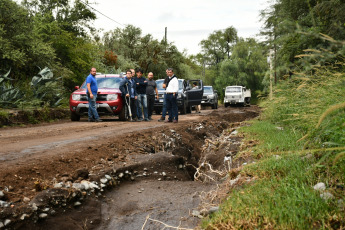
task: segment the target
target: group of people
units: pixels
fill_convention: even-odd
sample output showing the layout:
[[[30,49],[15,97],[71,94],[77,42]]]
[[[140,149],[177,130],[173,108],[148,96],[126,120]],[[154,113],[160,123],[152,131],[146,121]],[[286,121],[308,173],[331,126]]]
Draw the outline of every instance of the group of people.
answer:
[[[154,108],[155,96],[158,100],[158,94],[157,85],[153,78],[153,73],[149,71],[147,78],[143,77],[143,72],[140,68],[135,71],[133,68],[126,71],[126,75],[122,80],[120,84],[120,89],[123,97],[124,105],[128,112],[131,121],[151,121]],[[162,116],[159,121],[178,123],[178,110],[177,99],[179,86],[177,77],[175,76],[172,68],[166,69],[167,76],[162,86],[167,90],[164,96],[164,102]],[[89,104],[88,117],[89,115],[89,121],[94,121],[98,122],[102,121],[99,117],[96,107],[96,98],[98,89],[95,77],[96,73],[96,69],[91,67],[90,75],[86,78],[87,89],[87,93]],[[167,111],[169,115],[168,121],[165,121],[165,115]]]

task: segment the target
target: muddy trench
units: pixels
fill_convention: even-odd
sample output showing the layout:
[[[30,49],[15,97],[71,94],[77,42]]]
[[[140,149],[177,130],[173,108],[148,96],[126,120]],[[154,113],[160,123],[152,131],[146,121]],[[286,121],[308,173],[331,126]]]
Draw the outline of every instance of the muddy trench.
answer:
[[[219,204],[221,198],[213,197],[209,199],[210,193],[215,190],[227,175],[227,171],[238,167],[243,163],[241,159],[233,160],[241,145],[241,138],[237,134],[236,129],[243,124],[242,122],[258,115],[257,109],[243,109],[239,108],[227,113],[214,112],[198,122],[177,126],[167,126],[162,129],[146,130],[140,133],[132,133],[124,135],[121,140],[115,139],[110,141],[108,145],[101,147],[106,153],[114,153],[107,158],[101,158],[98,163],[90,168],[77,170],[76,180],[54,181],[54,186],[39,193],[27,206],[23,206],[14,213],[10,208],[2,209],[0,217],[3,221],[8,220],[12,221],[3,229],[152,229],[160,229],[172,227],[188,228],[193,229],[200,223],[200,214],[207,215],[207,211]],[[96,147],[90,147],[90,152],[100,150]]]

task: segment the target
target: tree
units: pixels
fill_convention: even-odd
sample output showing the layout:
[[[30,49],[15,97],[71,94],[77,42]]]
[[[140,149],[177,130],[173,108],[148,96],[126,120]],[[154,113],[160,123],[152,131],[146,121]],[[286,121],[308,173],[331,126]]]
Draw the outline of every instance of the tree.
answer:
[[[37,66],[43,66],[49,63],[52,63],[55,57],[55,52],[51,45],[45,42],[35,30],[34,22],[25,8],[10,0],[2,0],[0,4],[0,68],[2,71],[12,69],[11,74],[15,80],[23,79],[24,80],[33,73],[37,71]]]

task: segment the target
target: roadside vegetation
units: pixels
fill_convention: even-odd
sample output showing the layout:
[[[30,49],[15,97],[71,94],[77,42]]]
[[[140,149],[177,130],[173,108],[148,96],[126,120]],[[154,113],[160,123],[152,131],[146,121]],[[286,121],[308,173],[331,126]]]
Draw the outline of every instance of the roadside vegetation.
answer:
[[[267,36],[266,44],[273,54],[271,60],[272,68],[271,72],[267,72],[263,80],[264,89],[261,95],[260,105],[263,111],[259,118],[251,122],[240,130],[246,144],[237,159],[246,159],[249,163],[240,167],[242,183],[229,188],[228,195],[221,205],[219,211],[203,221],[201,228],[206,229],[345,229],[345,147],[344,143],[345,111],[344,95],[345,91],[345,45],[345,34],[343,13],[345,5],[339,1],[299,1],[277,0],[261,13],[265,24],[262,34]],[[271,81],[273,85],[272,98],[269,97],[267,85]]]
[[[244,141],[248,143],[253,141],[258,144],[251,147],[246,146],[238,157],[249,159],[253,162],[242,167],[241,174],[244,178],[250,178],[251,182],[241,187],[234,187],[220,208],[221,211],[212,216],[203,223],[202,227],[208,229],[343,229],[345,225],[345,148],[344,143],[345,105],[343,97],[345,93],[343,65],[344,43],[332,40],[327,36],[322,37],[330,41],[332,49],[308,51],[303,57],[306,62],[322,63],[305,68],[303,72],[297,72],[290,78],[280,81],[275,88],[272,100],[266,99],[261,102],[263,112],[258,119],[250,122],[250,126],[243,127],[240,132],[245,136]],[[320,183],[324,183],[325,187],[319,190],[313,187]],[[336,63],[327,62],[331,59],[339,59]]]

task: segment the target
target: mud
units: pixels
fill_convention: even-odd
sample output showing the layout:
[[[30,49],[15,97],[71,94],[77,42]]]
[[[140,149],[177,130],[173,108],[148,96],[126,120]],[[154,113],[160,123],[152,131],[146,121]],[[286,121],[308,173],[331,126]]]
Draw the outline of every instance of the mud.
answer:
[[[6,201],[11,207],[1,208],[0,221],[11,220],[8,229],[142,229],[162,229],[166,225],[194,228],[200,220],[190,214],[200,205],[200,195],[214,188],[217,181],[205,183],[193,181],[197,169],[201,162],[211,162],[215,170],[224,168],[224,156],[235,156],[240,144],[239,136],[217,143],[216,138],[225,130],[232,132],[242,121],[258,116],[259,110],[256,106],[248,108],[221,108],[217,110],[203,110],[201,114],[193,114],[181,116],[178,124],[168,124],[156,122],[126,123],[111,119],[103,123],[69,122],[33,127],[29,129],[0,129],[2,150],[0,156],[0,191],[5,191]],[[54,187],[57,183],[79,183],[83,180],[98,181],[105,175],[109,175],[114,179],[103,190],[92,193],[76,191],[71,188],[59,188],[63,202],[52,203],[52,197],[57,197]],[[48,215],[45,219],[37,217],[45,208]],[[38,204],[38,210],[33,210],[32,203]],[[87,171],[85,178],[80,173],[83,169]],[[42,198],[45,191],[48,198]],[[26,214],[24,221],[19,218]],[[78,201],[81,205],[73,205]],[[14,147],[15,143],[21,143]],[[118,176],[122,173],[123,177]]]

